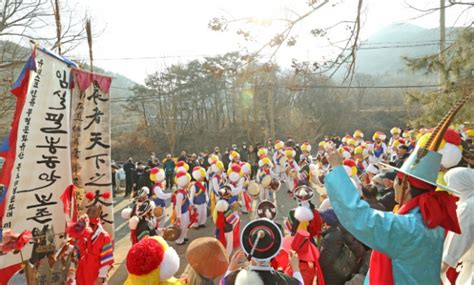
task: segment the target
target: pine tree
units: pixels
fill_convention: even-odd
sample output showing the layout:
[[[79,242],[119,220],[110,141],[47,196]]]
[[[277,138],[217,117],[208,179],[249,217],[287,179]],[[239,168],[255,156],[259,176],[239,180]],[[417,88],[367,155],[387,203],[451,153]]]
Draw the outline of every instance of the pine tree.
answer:
[[[415,106],[418,111],[415,116],[410,121],[411,127],[419,127],[424,126],[429,127],[434,126],[452,105],[468,92],[473,92],[474,82],[474,29],[468,28],[459,33],[455,42],[439,54],[435,54],[421,58],[413,59],[405,58],[408,66],[414,71],[422,71],[427,75],[440,74],[440,87],[438,90],[429,92],[412,92],[407,94],[406,102],[411,107]],[[458,123],[474,122],[474,100],[470,100],[457,116],[455,121]]]

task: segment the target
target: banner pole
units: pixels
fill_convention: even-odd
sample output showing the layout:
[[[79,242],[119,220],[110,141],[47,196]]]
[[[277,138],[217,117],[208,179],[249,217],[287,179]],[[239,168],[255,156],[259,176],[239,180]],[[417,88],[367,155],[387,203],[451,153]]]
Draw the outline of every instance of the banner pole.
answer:
[[[86,20],[86,29],[88,46],[89,50],[90,68],[91,73],[93,73],[93,59],[92,40],[91,21],[91,19],[89,18],[87,19]]]
[[[56,44],[59,56],[60,55],[62,55],[61,46],[61,35],[62,29],[60,15],[59,0],[55,0],[53,7],[54,17],[55,15],[56,32],[57,40]]]

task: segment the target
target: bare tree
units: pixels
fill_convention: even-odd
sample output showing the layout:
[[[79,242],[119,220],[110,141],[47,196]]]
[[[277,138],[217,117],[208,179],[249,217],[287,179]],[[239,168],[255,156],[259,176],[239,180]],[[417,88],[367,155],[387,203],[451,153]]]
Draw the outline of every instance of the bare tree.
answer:
[[[56,32],[56,22],[52,2],[45,0],[4,0],[0,9],[1,18],[0,23],[0,40],[18,41],[21,39],[26,39],[33,40],[49,48],[54,49],[58,47],[59,41]],[[71,7],[58,1],[59,7],[58,14],[61,14],[60,33],[60,39],[62,50],[62,54],[66,54],[78,46],[86,37],[84,22],[85,17],[77,15],[78,11],[77,6]]]
[[[319,74],[330,73],[330,77],[336,73],[342,65],[347,65],[344,80],[351,82],[355,69],[356,53],[359,42],[359,35],[361,28],[361,17],[363,5],[363,0],[358,0],[358,4],[353,19],[342,19],[338,22],[328,27],[315,28],[311,30],[311,34],[318,38],[326,37],[329,43],[339,50],[338,54],[332,58],[321,62],[311,62],[312,69],[311,71]],[[283,45],[291,47],[297,44],[298,31],[295,31],[297,26],[302,25],[312,17],[317,17],[318,12],[323,13],[325,7],[329,6],[330,0],[323,1],[308,1],[307,10],[301,14],[289,9],[291,16],[287,18],[278,20],[286,23],[283,29],[255,50],[250,52],[242,57],[249,63],[261,59],[263,53],[271,53],[266,62],[273,62],[276,55]],[[216,17],[211,20],[208,25],[211,30],[218,31],[225,31],[238,24],[249,20],[247,19],[228,19],[224,17]],[[331,29],[341,26],[344,25],[348,35],[346,39],[333,42],[327,36]],[[235,32],[247,41],[253,39],[251,31],[245,31],[240,28]],[[292,63],[298,63],[294,59]],[[334,6],[339,4],[331,4]]]
[[[0,136],[8,127],[9,119],[12,115],[15,104],[15,99],[8,92],[30,53],[30,49],[26,48],[31,40],[47,48],[54,49],[61,47],[61,54],[68,54],[86,39],[86,35],[84,23],[85,16],[78,15],[80,12],[77,6],[70,7],[67,2],[56,0],[57,6],[51,0],[1,0],[0,5],[0,117],[2,123],[0,125]],[[61,21],[54,15],[58,16],[61,15]],[[100,31],[93,36],[97,36],[102,32]]]

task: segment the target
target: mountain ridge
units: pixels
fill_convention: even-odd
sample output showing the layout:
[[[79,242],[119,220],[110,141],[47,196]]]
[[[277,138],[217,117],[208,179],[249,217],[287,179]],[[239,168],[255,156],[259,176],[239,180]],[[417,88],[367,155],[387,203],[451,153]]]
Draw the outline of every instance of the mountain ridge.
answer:
[[[417,58],[438,53],[439,51],[439,28],[427,29],[411,24],[392,24],[382,29],[361,43],[356,55],[356,72],[377,76],[383,76],[393,74],[398,76],[400,72],[406,72],[408,76],[413,74],[408,71],[403,59],[404,57],[413,58]],[[446,28],[446,43],[453,42],[460,28]]]

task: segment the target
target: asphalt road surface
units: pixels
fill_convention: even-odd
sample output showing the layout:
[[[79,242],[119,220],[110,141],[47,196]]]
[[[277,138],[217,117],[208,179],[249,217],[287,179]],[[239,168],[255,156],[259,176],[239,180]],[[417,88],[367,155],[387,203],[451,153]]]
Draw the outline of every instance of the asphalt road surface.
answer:
[[[128,227],[128,221],[123,220],[121,216],[121,211],[132,203],[132,199],[123,199],[123,192],[119,192],[114,200],[115,241],[114,258],[114,266],[109,274],[110,278],[109,283],[113,285],[119,284],[123,284],[127,277],[126,260],[127,253],[131,245],[130,236],[130,231]],[[275,221],[282,224],[290,209],[296,207],[296,202],[288,196],[286,187],[283,185],[277,193],[277,203],[278,213]],[[206,236],[214,236],[215,228],[211,218],[207,219],[206,228],[196,229],[190,229],[188,232],[188,237],[191,241],[196,238]],[[179,246],[172,242],[168,244],[174,248],[180,256],[180,268],[175,277],[179,277],[187,265],[185,255],[187,244]],[[250,218],[247,213],[241,216],[241,229],[246,225]],[[171,212],[169,205],[166,211],[166,219],[164,225],[168,225]],[[319,206],[319,199],[317,193],[312,201]]]

